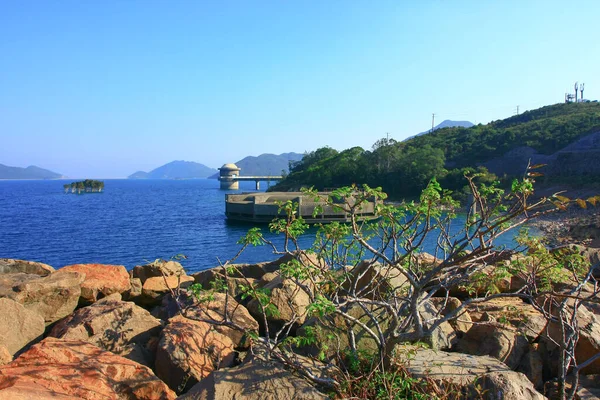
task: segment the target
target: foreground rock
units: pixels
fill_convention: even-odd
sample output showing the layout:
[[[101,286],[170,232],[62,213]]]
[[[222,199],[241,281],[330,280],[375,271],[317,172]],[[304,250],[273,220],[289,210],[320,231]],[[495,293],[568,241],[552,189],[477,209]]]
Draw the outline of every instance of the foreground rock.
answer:
[[[481,390],[486,392],[486,399],[495,400],[541,400],[546,398],[535,390],[534,386],[525,375],[513,371],[505,364],[493,358],[486,356],[476,356],[457,353],[451,353],[426,349],[420,349],[416,350],[412,347],[405,347],[397,346],[396,351],[396,357],[394,361],[404,366],[414,377],[421,378],[427,377],[440,386],[445,386],[449,383],[456,385],[462,390],[468,392],[472,397],[477,392],[473,384],[481,385]]]
[[[310,296],[301,286],[297,284],[291,279],[283,278],[279,275],[264,286],[264,289],[270,291],[270,302],[277,311],[276,313],[267,313],[267,319],[269,334],[272,336],[286,324],[292,321],[292,326],[290,332],[293,335],[296,331],[307,319],[307,309],[311,302]],[[248,304],[248,309],[253,317],[262,324],[264,320],[260,304],[256,299],[252,299]],[[263,330],[267,327],[261,326]]]
[[[49,265],[42,263],[22,260],[10,259],[0,259],[0,274],[15,273],[22,273],[33,274],[41,276],[46,276],[50,274],[56,270]]]
[[[582,305],[577,314],[577,324],[579,328],[579,339],[575,351],[575,356],[579,365],[600,352],[600,317]],[[549,353],[550,365],[553,374],[557,374],[558,368],[558,358],[559,350],[554,342],[561,337],[558,323],[551,323],[547,331],[548,335],[542,336],[542,341],[547,347]],[[600,374],[600,358],[582,370],[581,373],[587,375]]]
[[[162,327],[161,322],[155,318],[146,310],[132,303],[107,298],[99,301],[90,306],[79,309],[75,313],[56,324],[50,332],[50,336],[68,340],[82,340],[119,355],[150,367],[154,366],[154,359],[155,353],[152,349],[152,344],[158,342],[158,336]]]
[[[141,283],[144,284],[148,278],[167,276],[178,276],[186,274],[184,269],[180,263],[174,261],[156,260],[155,262],[140,266],[135,266],[131,272],[132,278],[140,279]]]
[[[194,278],[186,275],[177,276],[173,275],[174,276],[162,277],[152,277],[145,280],[142,289],[142,294],[138,301],[143,305],[148,306],[153,306],[160,305],[164,296],[172,291],[176,290],[178,288],[186,288],[194,283]]]
[[[229,338],[213,330],[210,324],[192,320],[179,316],[174,316],[163,330],[157,351],[155,373],[174,390],[179,393],[185,392],[200,380],[216,369],[232,365],[234,360],[233,343]]]
[[[30,343],[37,340],[42,337],[45,329],[45,325],[43,317],[36,313],[27,309],[21,304],[6,298],[0,298],[0,345],[4,346],[10,356],[12,356]],[[5,354],[2,358],[6,361]]]
[[[238,284],[248,285],[248,282],[257,282],[262,279],[265,275],[272,274],[279,270],[282,264],[288,263],[293,260],[298,260],[302,265],[323,268],[324,264],[323,260],[319,259],[313,254],[308,254],[304,252],[298,252],[285,255],[274,261],[251,264],[232,264],[227,267],[232,272],[228,277],[228,290],[233,296],[238,296]],[[225,271],[220,267],[216,267],[211,269],[199,272],[192,275],[195,279],[195,282],[200,284],[206,290],[210,290],[212,283],[219,279],[226,279]]]
[[[26,308],[39,314],[45,319],[46,326],[71,314],[77,306],[81,293],[81,284],[85,277],[82,273],[60,270],[45,277],[41,277],[37,275],[21,273],[0,275],[0,298],[4,297],[9,298],[21,304]]]
[[[124,358],[102,350],[88,343],[80,341],[66,341],[52,338],[48,338],[34,346],[11,363],[0,367],[0,399],[88,399],[167,400],[175,398],[175,394],[146,367]]]
[[[10,363],[13,359],[13,357],[8,350],[4,345],[0,345],[0,366],[3,365]]]
[[[330,398],[320,392],[304,379],[285,369],[279,363],[266,361],[260,357],[251,357],[248,361],[237,367],[215,371],[197,384],[187,393],[178,398],[182,400],[235,400],[239,399],[254,400],[324,400]]]
[[[250,344],[246,332],[258,334],[259,323],[250,315],[247,309],[231,297],[227,298],[226,294],[220,293],[214,293],[210,301],[198,303],[186,310],[185,316],[191,319],[198,320],[210,320],[218,322],[212,326],[214,330],[230,338],[236,348],[247,348]],[[229,326],[218,324],[225,321],[230,321],[244,330],[239,330]]]
[[[85,279],[81,285],[81,294],[80,305],[88,305],[102,298],[114,293],[123,294],[131,289],[129,275],[124,266],[120,265],[88,264],[76,264],[63,267],[60,271],[67,272],[78,272],[85,275]]]

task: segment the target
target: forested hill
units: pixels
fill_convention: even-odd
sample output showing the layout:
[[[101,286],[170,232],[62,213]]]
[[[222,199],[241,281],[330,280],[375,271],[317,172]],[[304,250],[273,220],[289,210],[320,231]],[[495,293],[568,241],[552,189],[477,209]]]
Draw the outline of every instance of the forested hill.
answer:
[[[592,140],[584,141],[585,137],[600,130],[600,103],[570,103],[547,106],[502,120],[494,121],[485,125],[480,124],[469,128],[459,127],[445,128],[401,142],[384,139],[378,140],[369,151],[356,147],[339,152],[329,147],[322,148],[308,154],[292,167],[289,176],[270,190],[285,190],[296,189],[301,186],[314,186],[319,189],[366,183],[372,186],[380,186],[393,197],[412,197],[419,193],[433,175],[447,188],[458,191],[464,188],[464,172],[478,168],[486,174],[484,179],[496,179],[483,166],[488,163],[496,167],[494,171],[499,177],[514,174],[514,170],[525,171],[527,161],[520,158],[509,158],[503,161],[506,156],[524,149],[524,153],[545,157],[550,162],[569,158],[556,156],[568,145],[581,140],[584,145],[579,145],[579,151],[585,151],[587,146],[597,147],[589,150],[600,152],[599,141]],[[554,169],[554,174],[568,180],[570,173],[582,181],[581,171],[576,168]],[[595,180],[600,176],[600,167],[584,171],[584,179]],[[575,161],[581,157],[570,157]],[[523,163],[522,167],[514,163]],[[503,166],[512,168],[503,170]]]
[[[429,134],[413,138],[407,145],[418,147],[429,145],[435,148],[443,149],[447,162],[454,162],[458,166],[471,166],[475,163],[482,163],[492,158],[504,155],[508,151],[520,146],[528,146],[543,154],[552,154],[578,139],[586,135],[600,130],[600,103],[593,103],[563,103],[547,106],[502,120],[494,121],[485,125],[480,124],[470,128],[462,128],[458,127],[441,129]]]

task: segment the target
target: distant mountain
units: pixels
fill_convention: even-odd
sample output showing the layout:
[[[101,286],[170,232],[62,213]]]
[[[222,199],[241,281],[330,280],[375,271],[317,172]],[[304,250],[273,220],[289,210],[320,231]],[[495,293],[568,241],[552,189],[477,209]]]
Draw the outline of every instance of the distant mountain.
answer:
[[[148,179],[149,173],[147,172],[142,171],[138,171],[128,176],[128,179]]]
[[[140,171],[136,172],[128,177],[130,179],[183,179],[206,178],[213,174],[216,170],[199,163],[187,161],[174,161],[148,172]]]
[[[281,175],[282,170],[287,172],[289,169],[289,162],[302,160],[303,154],[290,152],[277,155],[265,153],[258,156],[248,156],[234,163],[240,168],[241,168],[240,175],[244,176],[255,175]],[[214,179],[218,178],[219,172],[209,177]]]
[[[444,128],[458,127],[462,127],[467,128],[474,126],[474,124],[469,121],[462,121],[444,120],[444,121],[437,125],[433,128],[433,131]],[[428,130],[409,137],[404,140],[406,140],[432,132],[431,128]]]
[[[59,179],[63,177],[61,174],[57,173],[35,166],[30,166],[26,168],[16,167],[12,167],[0,164],[0,179]]]

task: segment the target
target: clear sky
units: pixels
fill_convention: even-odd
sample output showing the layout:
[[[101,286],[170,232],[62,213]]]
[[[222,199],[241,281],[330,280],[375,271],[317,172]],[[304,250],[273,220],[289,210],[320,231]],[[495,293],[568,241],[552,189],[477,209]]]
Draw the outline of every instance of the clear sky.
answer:
[[[600,99],[599,1],[532,0],[504,1],[417,0],[214,1],[0,0],[0,163],[13,166],[37,165],[73,177],[107,178],[124,177],[138,170],[150,170],[172,160],[196,161],[215,168],[253,154],[311,151],[327,145],[340,150],[358,145],[368,149],[388,132],[396,141],[430,128],[433,112],[437,123],[445,119],[466,120],[481,124],[513,115],[518,104],[521,111],[563,101],[565,90],[572,90],[575,81],[586,82],[585,98]]]

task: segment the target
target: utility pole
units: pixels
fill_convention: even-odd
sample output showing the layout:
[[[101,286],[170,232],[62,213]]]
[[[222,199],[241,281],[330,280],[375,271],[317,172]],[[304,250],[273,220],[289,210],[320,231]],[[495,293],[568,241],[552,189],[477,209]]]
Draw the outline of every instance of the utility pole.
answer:
[[[435,114],[436,113],[432,113],[432,125],[431,132],[433,132],[434,128]]]

